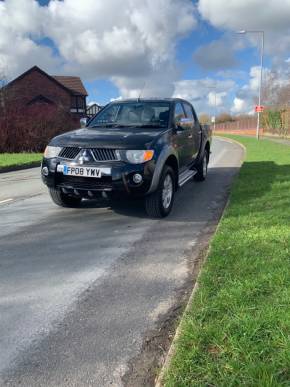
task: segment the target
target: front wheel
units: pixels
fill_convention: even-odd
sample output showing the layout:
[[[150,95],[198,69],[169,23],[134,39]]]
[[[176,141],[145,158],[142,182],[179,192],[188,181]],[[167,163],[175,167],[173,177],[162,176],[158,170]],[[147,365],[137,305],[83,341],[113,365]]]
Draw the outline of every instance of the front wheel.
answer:
[[[206,179],[208,167],[209,158],[209,154],[207,150],[204,150],[204,153],[202,158],[200,161],[196,166],[197,173],[196,174],[193,178],[197,181],[203,181]]]
[[[175,175],[173,170],[170,166],[165,166],[162,172],[158,187],[156,191],[149,195],[145,199],[145,205],[147,214],[151,217],[155,218],[159,218],[166,217],[171,211],[173,205],[175,192]]]
[[[74,208],[79,207],[79,206],[81,202],[81,198],[77,198],[72,196],[70,196],[54,188],[49,188],[49,193],[51,197],[51,198],[56,205],[63,207],[67,207]]]

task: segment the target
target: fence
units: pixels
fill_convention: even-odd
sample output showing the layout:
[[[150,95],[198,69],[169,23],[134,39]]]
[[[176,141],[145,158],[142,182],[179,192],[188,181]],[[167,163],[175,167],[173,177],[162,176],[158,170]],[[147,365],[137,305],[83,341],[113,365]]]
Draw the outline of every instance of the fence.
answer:
[[[269,135],[281,137],[290,137],[290,109],[282,107],[267,107],[261,115],[260,132],[261,135]],[[228,122],[220,123],[215,124],[215,132],[218,133],[245,134],[244,135],[256,135],[257,117],[255,116],[247,118],[239,119]]]
[[[250,117],[252,118],[249,118],[233,121],[221,123],[217,123],[215,126],[215,132],[218,133],[227,133],[240,134],[251,135],[255,135],[256,131],[256,129],[257,121],[255,117]],[[213,130],[213,125],[212,128]]]

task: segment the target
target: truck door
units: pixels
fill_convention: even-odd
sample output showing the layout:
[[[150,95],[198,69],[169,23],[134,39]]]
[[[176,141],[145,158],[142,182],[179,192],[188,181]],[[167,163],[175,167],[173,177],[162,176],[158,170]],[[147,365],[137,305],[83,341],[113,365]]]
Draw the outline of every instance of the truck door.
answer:
[[[201,127],[199,123],[193,108],[192,107],[189,103],[184,102],[183,104],[187,119],[189,120],[189,125],[192,136],[191,139],[191,152],[190,150],[191,156],[190,155],[191,161],[194,161],[198,155],[201,143]]]
[[[181,102],[177,102],[175,105],[174,117],[175,129],[174,141],[174,145],[177,150],[179,158],[179,164],[180,170],[185,169],[189,165],[191,161],[192,147],[192,137],[193,137],[191,125],[189,125],[189,121],[186,117],[185,111]]]

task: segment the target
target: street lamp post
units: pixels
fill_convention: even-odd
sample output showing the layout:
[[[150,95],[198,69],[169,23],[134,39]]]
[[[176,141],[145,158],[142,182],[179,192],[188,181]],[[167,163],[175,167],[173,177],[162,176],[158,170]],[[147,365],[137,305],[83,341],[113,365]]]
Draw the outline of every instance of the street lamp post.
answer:
[[[242,31],[237,31],[238,34],[255,33],[261,34],[261,40],[260,59],[260,75],[259,88],[258,105],[261,106],[261,97],[262,87],[263,67],[264,47],[264,31],[262,30],[240,30]],[[259,141],[260,123],[260,108],[257,113],[257,120],[256,137]]]

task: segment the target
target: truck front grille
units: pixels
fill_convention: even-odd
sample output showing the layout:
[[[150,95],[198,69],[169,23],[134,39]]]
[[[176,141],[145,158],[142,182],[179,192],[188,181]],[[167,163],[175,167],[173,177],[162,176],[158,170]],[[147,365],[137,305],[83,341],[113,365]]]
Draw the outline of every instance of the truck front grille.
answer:
[[[114,149],[96,148],[91,149],[91,150],[94,156],[97,161],[114,161],[118,160],[116,152],[116,150]]]
[[[80,148],[76,147],[64,147],[61,151],[59,155],[59,157],[69,159],[75,159],[78,154],[79,154],[80,150]]]
[[[61,151],[59,155],[59,157],[72,160],[76,158],[79,154],[81,150],[86,149],[92,152],[93,156],[96,161],[116,161],[118,160],[117,153],[115,149],[97,148],[91,148],[87,149],[88,148],[68,147],[64,147]]]

